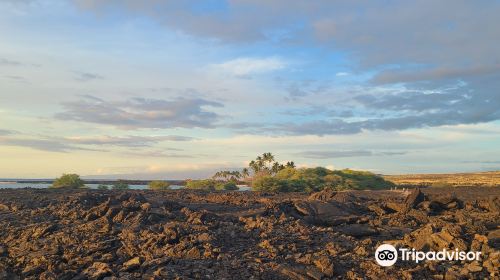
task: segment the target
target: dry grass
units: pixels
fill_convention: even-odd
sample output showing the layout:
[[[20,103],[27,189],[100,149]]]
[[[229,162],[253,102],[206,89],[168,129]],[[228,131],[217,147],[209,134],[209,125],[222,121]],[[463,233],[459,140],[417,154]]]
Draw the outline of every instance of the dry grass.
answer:
[[[383,177],[387,180],[402,186],[432,186],[436,187],[453,186],[500,186],[500,171],[493,171],[489,172],[467,173],[443,174],[418,174],[396,175],[384,175]]]

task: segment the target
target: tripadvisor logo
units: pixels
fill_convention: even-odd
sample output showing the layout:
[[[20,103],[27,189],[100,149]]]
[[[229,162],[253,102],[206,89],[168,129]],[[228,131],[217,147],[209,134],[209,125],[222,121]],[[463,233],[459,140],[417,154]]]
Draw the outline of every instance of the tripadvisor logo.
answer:
[[[400,248],[398,250],[393,246],[389,244],[382,244],[375,250],[375,259],[378,264],[386,267],[394,265],[398,259],[405,261],[413,261],[416,263],[426,260],[451,261],[472,261],[480,259],[481,252],[475,252],[471,251],[467,252],[461,251],[457,249],[453,250],[444,249],[440,251],[430,251],[428,252],[418,251],[414,249]]]
[[[375,256],[376,261],[379,265],[387,267],[387,266],[391,266],[395,264],[398,258],[398,253],[395,247],[389,244],[382,244],[376,249]]]

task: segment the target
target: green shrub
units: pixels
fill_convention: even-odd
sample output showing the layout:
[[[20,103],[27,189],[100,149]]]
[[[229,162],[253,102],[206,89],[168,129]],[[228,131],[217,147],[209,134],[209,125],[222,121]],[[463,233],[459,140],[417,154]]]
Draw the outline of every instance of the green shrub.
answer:
[[[148,185],[149,189],[154,190],[165,190],[169,189],[170,185],[168,182],[162,181],[151,181]]]
[[[124,180],[119,180],[113,184],[112,189],[115,190],[128,190],[130,188],[128,183]]]
[[[238,186],[233,182],[219,182],[221,183],[217,183],[215,187],[216,190],[226,190],[230,191],[235,190],[239,190]]]
[[[387,189],[395,186],[395,184],[389,181],[387,181],[382,177],[370,172],[366,171],[356,171],[348,169],[338,171],[334,171],[335,173],[344,178],[346,182],[346,186],[352,189]]]
[[[109,188],[107,185],[101,184],[99,185],[98,185],[97,189],[102,190],[108,190]]]
[[[254,179],[252,183],[252,188],[257,191],[280,192],[294,192],[307,191],[311,191],[312,189],[304,180],[298,179],[281,179],[273,176],[267,175],[263,175],[265,176],[260,176]]]
[[[75,174],[63,174],[63,175],[55,180],[50,188],[61,188],[74,189],[85,188],[84,182],[82,179],[81,180],[79,175]]]
[[[188,189],[208,190],[215,190],[217,182],[215,180],[211,179],[205,179],[203,180],[191,180],[186,182],[186,186],[184,186]]]
[[[318,191],[327,188],[338,190],[357,189],[387,189],[393,187],[393,183],[386,181],[381,177],[375,174],[366,171],[340,170],[334,171],[321,167],[315,168],[285,168],[277,172],[275,176],[270,175],[256,176],[252,182],[252,189],[258,191],[285,192],[305,192]]]

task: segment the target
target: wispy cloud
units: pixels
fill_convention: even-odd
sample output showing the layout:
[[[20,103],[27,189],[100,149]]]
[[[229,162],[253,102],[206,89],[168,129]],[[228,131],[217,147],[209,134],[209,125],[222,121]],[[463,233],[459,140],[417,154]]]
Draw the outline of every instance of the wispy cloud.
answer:
[[[15,131],[10,130],[0,129],[0,136],[10,135],[15,133]]]
[[[18,61],[2,58],[0,58],[0,67],[1,65],[12,66],[18,66],[22,65],[22,63]]]
[[[298,153],[295,155],[306,158],[321,159],[335,158],[356,157],[360,157],[371,156],[374,154],[370,151],[362,150],[350,150],[346,151],[306,151]]]
[[[275,57],[269,57],[265,58],[239,58],[231,60],[218,64],[213,65],[213,67],[231,75],[239,77],[246,77],[255,74],[265,73],[282,69],[286,67],[286,62],[279,58]]]
[[[114,136],[74,137],[55,137],[40,135],[30,135],[22,134],[9,130],[0,130],[0,146],[10,146],[29,147],[34,149],[52,152],[65,152],[82,150],[83,151],[98,151],[102,152],[109,151],[103,148],[112,146],[129,148],[133,149],[138,148],[148,148],[162,142],[169,142],[190,141],[195,138],[175,135],[157,136],[122,136],[124,137]],[[157,156],[164,155],[165,151],[182,151],[181,149],[171,148],[163,148],[161,152],[156,152]],[[133,152],[137,155],[142,154],[145,156],[151,156],[155,154],[150,151],[142,151],[138,152]],[[172,157],[176,154],[167,154]],[[87,146],[92,146],[91,148]]]
[[[63,120],[70,120],[102,124],[111,125],[121,128],[127,129],[150,128],[173,128],[178,127],[191,128],[195,127],[208,128],[212,128],[219,117],[216,113],[212,112],[206,111],[205,107],[222,107],[224,106],[220,103],[199,98],[180,98],[173,100],[169,100],[136,98],[125,101],[108,101],[92,96],[84,96],[80,101],[64,103],[66,111],[56,114],[56,118]]]
[[[103,76],[95,73],[83,72],[78,71],[74,71],[75,77],[75,78],[77,81],[86,82],[94,80],[103,80],[104,78]]]
[[[126,136],[122,137],[114,136],[88,137],[72,137],[64,138],[69,142],[81,145],[106,145],[110,146],[131,147],[147,147],[151,146],[160,142],[169,141],[189,141],[195,139],[191,137],[180,136],[174,135],[168,135],[166,136]]]
[[[402,155],[406,154],[406,151],[379,151],[373,152],[375,151],[361,150],[339,150],[335,151],[329,150],[323,151],[307,151],[296,153],[296,155],[304,158],[321,159],[337,158],[358,157],[383,156],[393,156]]]
[[[100,149],[94,149],[84,148],[69,144],[63,142],[63,140],[55,138],[20,138],[16,137],[8,138],[0,138],[0,146],[12,146],[25,147],[37,150],[52,152],[66,153],[72,151],[79,151],[77,150],[86,151],[104,151]]]
[[[321,81],[310,79],[306,79],[304,80],[287,82],[284,86],[290,97],[293,99],[301,97],[305,97],[316,94],[324,93],[328,91],[332,86],[329,81]]]
[[[500,161],[496,160],[484,160],[480,161],[462,161],[462,163],[466,163],[477,164],[477,163],[482,164],[500,164]]]
[[[4,78],[9,80],[12,81],[20,83],[28,83],[28,80],[25,78],[21,76],[15,75],[7,75],[5,76],[4,77]]]
[[[176,149],[161,149],[163,150],[143,151],[131,151],[125,152],[125,154],[138,157],[145,158],[143,157],[156,158],[162,158],[166,159],[177,158],[196,158],[196,156],[194,155],[184,153],[174,152],[168,152],[172,150],[178,150]]]

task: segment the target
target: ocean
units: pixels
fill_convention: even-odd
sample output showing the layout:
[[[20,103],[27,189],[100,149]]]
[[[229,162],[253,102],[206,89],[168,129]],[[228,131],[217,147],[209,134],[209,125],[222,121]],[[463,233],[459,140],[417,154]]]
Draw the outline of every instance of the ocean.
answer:
[[[32,182],[28,183],[8,182],[9,181],[5,182],[0,181],[0,189],[6,189],[29,188],[37,188],[41,189],[48,188],[52,185],[51,184],[45,183]],[[148,189],[148,185],[129,185],[130,189],[138,189],[136,190]],[[251,190],[251,188],[245,185],[239,185],[239,191],[247,191]],[[92,189],[96,189],[100,185],[98,184],[86,184],[86,186]],[[180,189],[184,188],[184,186],[178,185],[171,185],[170,188],[173,189]],[[110,189],[111,189],[111,185],[108,185]]]

